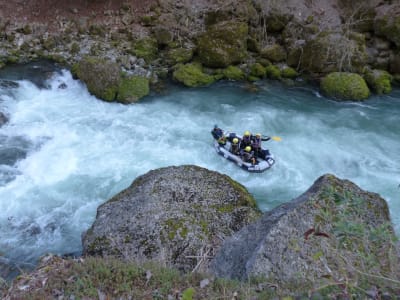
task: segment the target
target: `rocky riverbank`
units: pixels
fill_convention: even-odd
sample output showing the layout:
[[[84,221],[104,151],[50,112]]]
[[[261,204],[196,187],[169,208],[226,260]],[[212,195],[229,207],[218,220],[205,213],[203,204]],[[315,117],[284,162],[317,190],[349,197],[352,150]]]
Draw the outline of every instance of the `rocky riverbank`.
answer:
[[[252,197],[243,186],[224,175],[194,166],[160,168],[137,178],[132,185],[99,207],[94,225],[83,235],[84,257],[75,260],[49,256],[43,258],[38,268],[31,274],[21,274],[6,293],[5,299],[46,298],[56,295],[61,298],[88,296],[92,293],[112,298],[124,298],[130,295],[158,294],[161,299],[182,296],[189,288],[203,296],[184,299],[203,299],[220,294],[211,287],[219,287],[219,277],[238,279],[247,283],[247,292],[257,299],[265,299],[265,297],[311,295],[318,297],[337,297],[374,298],[384,296],[391,299],[400,293],[399,252],[389,214],[387,203],[377,194],[364,191],[349,181],[340,179],[328,174],[321,177],[302,195],[291,201],[261,215]],[[150,262],[159,266],[168,267],[183,272],[163,279],[168,282],[152,282],[153,272],[168,272],[148,267]],[[167,283],[192,272],[200,274],[175,288]],[[241,286],[231,284],[231,288],[224,292],[231,296],[247,297]],[[160,291],[160,286],[170,286]],[[151,281],[150,290],[145,287]],[[102,271],[95,266],[101,266]],[[131,277],[136,278],[126,282]]]
[[[58,6],[41,1],[31,1],[27,3],[14,0],[1,5],[0,38],[3,46],[0,53],[0,65],[24,62],[41,58],[48,58],[59,62],[71,68],[76,76],[86,82],[90,91],[102,100],[132,103],[149,93],[149,86],[155,88],[157,83],[166,78],[171,78],[188,86],[206,85],[221,79],[254,81],[263,78],[283,81],[288,85],[296,84],[296,77],[319,82],[323,78],[321,89],[324,93],[337,99],[358,100],[366,99],[372,93],[389,93],[393,83],[397,82],[400,73],[399,6],[391,1],[318,1],[286,1],[282,3],[275,1],[139,1],[85,2],[71,1]]]

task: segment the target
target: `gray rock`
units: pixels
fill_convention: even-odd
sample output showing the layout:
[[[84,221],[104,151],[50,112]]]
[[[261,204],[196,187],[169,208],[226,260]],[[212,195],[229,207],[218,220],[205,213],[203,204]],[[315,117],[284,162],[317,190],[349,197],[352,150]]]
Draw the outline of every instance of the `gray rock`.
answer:
[[[260,213],[253,198],[244,187],[227,176],[195,166],[170,167],[154,170],[137,178],[130,187],[118,194],[98,208],[96,219],[93,225],[83,236],[83,255],[115,256],[136,261],[155,260],[184,271],[203,270],[207,268],[208,262],[220,245],[222,240],[259,217]]]
[[[372,269],[378,274],[398,274],[399,266],[399,259],[395,244],[394,230],[390,222],[387,203],[377,194],[366,192],[347,180],[341,180],[332,175],[324,175],[317,180],[311,188],[299,197],[268,212],[257,222],[245,227],[225,242],[211,263],[210,269],[217,276],[244,280],[254,276],[266,277],[269,282],[279,282],[283,284],[295,283],[300,290],[306,286],[331,278],[345,278],[356,280],[356,270],[367,273]]]
[[[3,112],[0,112],[0,127],[6,123],[8,122],[8,118],[6,116]]]

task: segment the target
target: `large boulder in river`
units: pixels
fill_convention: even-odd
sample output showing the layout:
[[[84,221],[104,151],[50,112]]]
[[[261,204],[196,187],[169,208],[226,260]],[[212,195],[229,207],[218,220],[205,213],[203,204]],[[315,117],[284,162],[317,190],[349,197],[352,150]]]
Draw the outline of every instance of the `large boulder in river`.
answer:
[[[195,166],[170,167],[154,170],[137,178],[128,188],[118,194],[98,208],[96,220],[89,230],[83,235],[83,255],[113,256],[135,261],[155,260],[184,271],[189,271],[202,267],[207,268],[208,258],[214,254],[223,239],[255,220],[260,214],[255,201],[243,186],[224,175]]]
[[[354,287],[364,280],[374,286],[380,278],[389,278],[399,283],[400,267],[395,235],[389,216],[388,204],[377,194],[364,191],[348,180],[341,180],[330,174],[321,177],[301,196],[270,211],[265,213],[261,219],[255,223],[245,227],[225,242],[211,263],[212,271],[218,276],[245,280],[253,276],[265,278],[267,282],[279,282],[279,286],[302,291],[313,288],[351,282]]]
[[[321,80],[320,86],[321,90],[326,96],[331,97],[338,100],[364,100],[368,98],[370,94],[370,91],[364,79],[359,75],[354,73],[342,72],[334,72],[329,74]]]
[[[139,76],[130,76],[122,73],[119,65],[118,64],[106,59],[94,57],[86,57],[74,65],[71,71],[74,75],[85,83],[90,93],[103,100],[108,101],[117,101],[123,103],[131,103],[136,101],[149,93],[149,81],[147,78]]]

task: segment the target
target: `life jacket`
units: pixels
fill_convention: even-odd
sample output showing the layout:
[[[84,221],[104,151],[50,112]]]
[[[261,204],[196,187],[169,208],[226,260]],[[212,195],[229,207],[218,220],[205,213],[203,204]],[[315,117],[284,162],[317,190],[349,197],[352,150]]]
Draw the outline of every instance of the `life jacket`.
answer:
[[[254,137],[254,139],[252,141],[252,145],[251,145],[253,149],[261,149],[261,138]]]
[[[240,144],[240,148],[244,149],[247,146],[251,146],[251,137],[249,136],[243,136],[243,137]]]
[[[235,144],[232,143],[231,145],[230,152],[236,155],[238,154],[240,149],[239,147],[239,143]]]

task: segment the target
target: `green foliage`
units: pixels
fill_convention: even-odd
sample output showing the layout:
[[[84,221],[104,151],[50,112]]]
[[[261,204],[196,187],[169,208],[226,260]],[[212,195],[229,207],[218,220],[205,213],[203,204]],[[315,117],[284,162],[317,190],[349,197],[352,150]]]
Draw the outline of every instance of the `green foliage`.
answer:
[[[213,76],[203,73],[201,65],[192,63],[188,64],[183,65],[183,64],[178,65],[176,70],[173,73],[173,78],[187,86],[192,87],[208,85],[214,82],[215,80]]]
[[[345,100],[363,100],[369,97],[370,92],[366,83],[364,79],[359,75],[354,73],[340,72],[333,72],[328,75],[322,79],[321,84],[321,89],[324,94],[328,96],[336,99]]]

